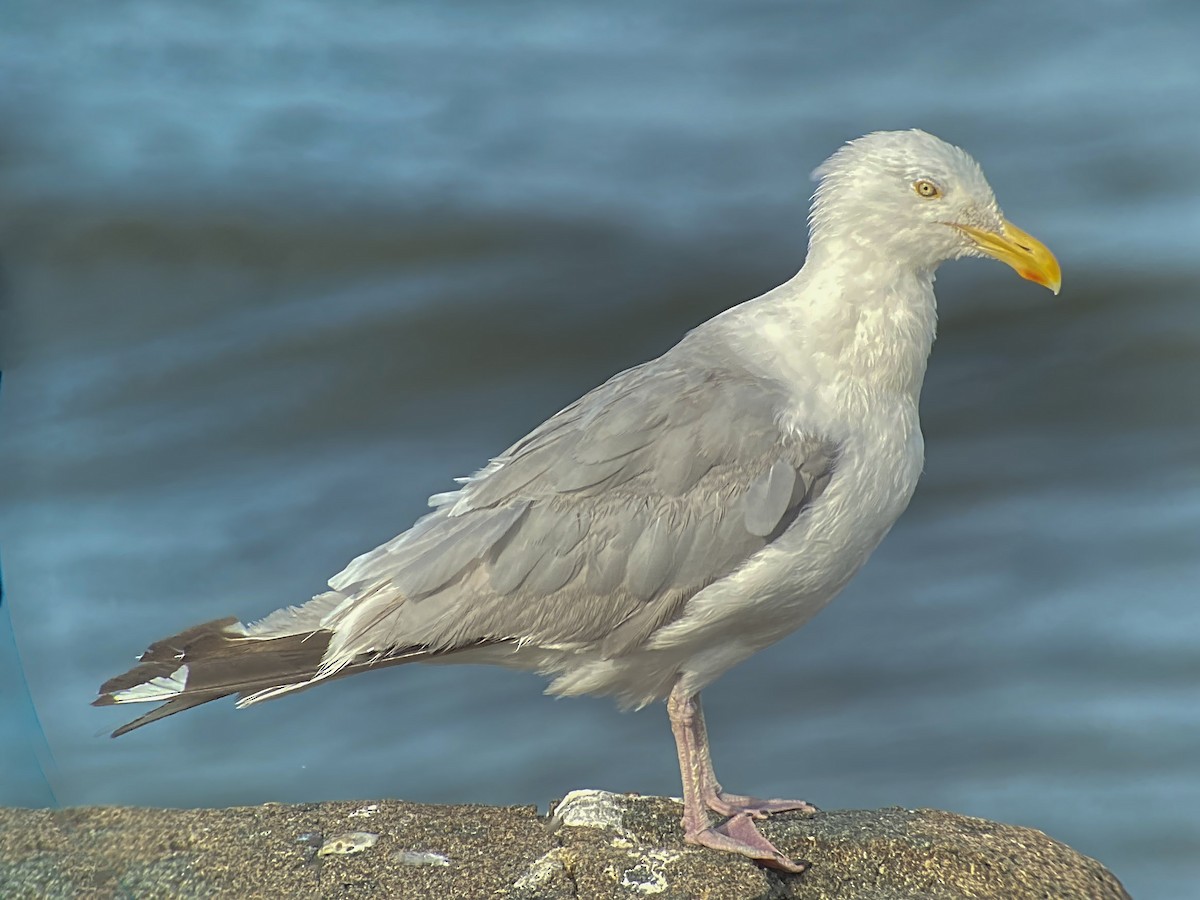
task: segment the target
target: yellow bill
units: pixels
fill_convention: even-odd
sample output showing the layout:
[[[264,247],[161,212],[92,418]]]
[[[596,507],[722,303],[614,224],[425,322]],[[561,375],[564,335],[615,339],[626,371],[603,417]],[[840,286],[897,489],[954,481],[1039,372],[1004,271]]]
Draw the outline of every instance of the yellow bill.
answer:
[[[984,253],[1010,266],[1024,278],[1045,286],[1057,296],[1061,286],[1061,272],[1059,264],[1052,252],[1038,240],[1005,219],[1000,234],[964,225],[956,226],[968,235]]]

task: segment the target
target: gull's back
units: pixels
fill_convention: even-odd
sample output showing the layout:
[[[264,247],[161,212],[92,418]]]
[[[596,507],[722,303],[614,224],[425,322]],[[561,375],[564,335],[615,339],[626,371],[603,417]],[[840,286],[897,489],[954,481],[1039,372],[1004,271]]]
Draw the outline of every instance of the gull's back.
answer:
[[[662,357],[619,374],[545,422],[453,492],[430,498],[437,508],[410,531],[351,563],[330,585],[349,599],[325,623],[335,634],[325,661],[328,674],[380,649],[453,654],[556,674],[554,693],[615,693],[624,704],[640,705],[665,696],[678,672],[679,651],[651,650],[655,634],[681,619],[695,594],[735,572],[781,536],[821,498],[832,477],[840,448],[824,436],[780,427],[788,400],[785,388],[751,374],[730,351],[725,327],[704,329]]]

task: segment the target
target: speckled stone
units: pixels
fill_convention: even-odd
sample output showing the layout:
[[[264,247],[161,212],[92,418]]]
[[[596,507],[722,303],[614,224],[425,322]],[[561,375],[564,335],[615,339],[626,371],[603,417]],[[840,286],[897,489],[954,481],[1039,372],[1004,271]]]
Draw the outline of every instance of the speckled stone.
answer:
[[[956,900],[968,898],[1103,900],[1129,897],[1115,877],[1100,864],[1037,831],[933,810],[842,811],[775,816],[762,829],[781,849],[812,864],[806,872],[792,877],[765,870],[744,859],[683,844],[677,800],[589,792],[572,800],[584,815],[540,816],[534,807],[431,806],[386,800],[192,810],[81,808],[55,811],[0,808],[0,898],[20,898],[375,898],[460,900],[536,900],[634,898],[737,900],[743,898],[814,900]],[[375,843],[355,854],[317,855],[329,839],[355,831],[379,835]]]

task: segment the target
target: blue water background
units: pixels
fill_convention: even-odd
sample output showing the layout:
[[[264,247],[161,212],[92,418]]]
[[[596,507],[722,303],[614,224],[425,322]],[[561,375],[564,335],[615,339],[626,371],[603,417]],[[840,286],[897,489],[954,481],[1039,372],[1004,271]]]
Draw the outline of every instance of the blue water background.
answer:
[[[873,129],[921,126],[967,148],[980,160],[1009,216],[1056,249],[1066,275],[1058,300],[993,262],[957,262],[939,275],[941,325],[924,397],[927,473],[909,512],[843,596],[806,628],[731,672],[705,693],[718,773],[736,791],[804,797],[824,807],[932,806],[1037,827],[1110,865],[1137,898],[1193,896],[1200,872],[1200,290],[1200,6],[1190,2],[841,3],[693,2],[262,3],[6,3],[0,23],[0,538],[8,607],[29,690],[4,639],[0,743],[20,763],[0,777],[0,802],[185,806],[390,796],[433,802],[543,803],[576,787],[677,794],[679,773],[662,709],[622,716],[605,700],[551,701],[532,675],[469,667],[416,667],[363,676],[241,712],[222,701],[111,742],[106,735],[129,711],[88,708],[96,687],[156,639],[192,623],[233,614],[248,620],[309,597],[350,558],[397,533],[422,512],[425,500],[609,374],[667,348],[690,326],[789,277],[802,262],[810,170],[842,141]]]

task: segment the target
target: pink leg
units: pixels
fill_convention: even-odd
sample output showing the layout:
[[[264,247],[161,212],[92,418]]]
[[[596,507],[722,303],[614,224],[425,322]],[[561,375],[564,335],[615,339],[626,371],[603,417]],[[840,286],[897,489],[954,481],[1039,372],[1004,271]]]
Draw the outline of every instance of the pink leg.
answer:
[[[700,700],[698,694],[694,699],[695,710],[692,718],[693,744],[699,748],[703,765],[702,797],[708,808],[721,815],[733,817],[744,814],[752,818],[763,819],[771,813],[789,811],[815,812],[818,808],[802,800],[772,799],[761,799],[750,796],[729,793],[724,791],[716,778],[709,750],[706,729]]]
[[[762,817],[776,808],[770,805],[789,801],[763,801],[723,794],[713,774],[705,729],[698,696],[685,694],[677,684],[667,701],[668,712],[677,746],[683,787],[684,803],[683,827],[686,841],[713,849],[740,854],[786,872],[802,872],[806,866],[791,860],[783,854],[762,835],[752,821],[751,816]],[[705,807],[733,817],[720,826],[712,827]],[[812,808],[805,804],[791,804],[782,809]]]

